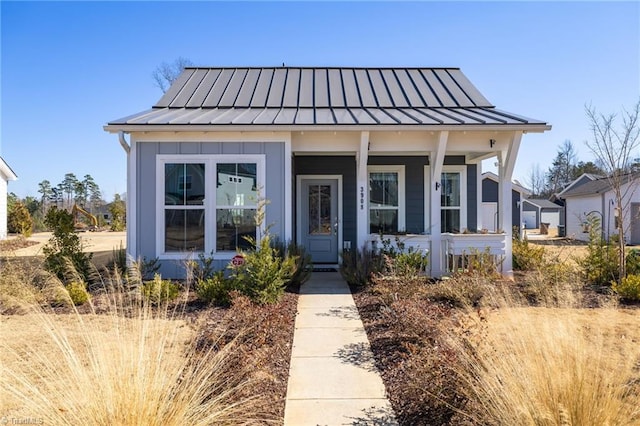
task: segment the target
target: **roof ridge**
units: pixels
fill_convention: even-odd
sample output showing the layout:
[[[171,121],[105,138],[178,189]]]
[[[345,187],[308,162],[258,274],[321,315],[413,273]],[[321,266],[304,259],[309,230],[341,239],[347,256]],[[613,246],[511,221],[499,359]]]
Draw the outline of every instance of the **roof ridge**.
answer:
[[[460,70],[460,67],[444,66],[288,66],[283,66],[187,66],[183,69],[230,69],[228,70],[235,69],[322,69],[327,70],[331,69],[364,70],[388,70],[431,69],[454,70]]]

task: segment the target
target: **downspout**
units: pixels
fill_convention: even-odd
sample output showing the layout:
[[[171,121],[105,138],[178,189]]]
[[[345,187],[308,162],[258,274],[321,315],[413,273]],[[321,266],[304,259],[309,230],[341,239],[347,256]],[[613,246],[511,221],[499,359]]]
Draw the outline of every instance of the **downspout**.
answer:
[[[118,136],[120,144],[126,153],[129,154],[131,149],[129,144],[125,139],[124,135],[124,131],[119,131],[118,134]]]

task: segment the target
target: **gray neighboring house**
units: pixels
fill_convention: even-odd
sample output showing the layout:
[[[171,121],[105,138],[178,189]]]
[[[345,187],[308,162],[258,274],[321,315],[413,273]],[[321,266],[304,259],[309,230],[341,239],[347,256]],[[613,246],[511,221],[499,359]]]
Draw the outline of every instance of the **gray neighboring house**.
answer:
[[[482,202],[483,228],[491,232],[495,232],[497,228],[498,220],[499,176],[492,172],[484,172],[482,175]],[[522,201],[531,194],[531,191],[521,185],[515,180],[512,185],[512,215],[511,222],[505,226],[516,227],[521,230],[522,226],[521,220],[522,214]]]
[[[8,181],[13,181],[17,179],[17,177],[13,170],[7,164],[1,156],[0,159],[0,240],[3,240],[7,238],[7,203],[8,185]]]
[[[373,244],[379,234],[400,234],[405,243],[429,252],[430,275],[439,277],[446,273],[451,257],[488,247],[502,259],[503,273],[511,274],[511,227],[500,221],[501,234],[482,234],[481,191],[481,161],[498,157],[501,192],[511,199],[512,175],[523,134],[550,130],[547,123],[500,110],[490,103],[458,68],[320,68],[316,67],[214,68],[186,68],[158,102],[149,109],[108,123],[103,129],[117,135],[127,154],[128,187],[127,248],[129,256],[159,258],[163,276],[184,277],[184,260],[198,253],[213,253],[218,267],[224,267],[245,244],[243,237],[261,235],[253,220],[259,196],[268,199],[265,223],[275,237],[304,245],[316,264],[339,265],[341,250]],[[500,218],[512,218],[512,203],[499,203]]]
[[[561,212],[564,207],[546,199],[527,199],[522,202],[523,208],[523,222],[526,229],[540,229],[542,223],[547,224],[549,235],[558,235],[561,225]]]

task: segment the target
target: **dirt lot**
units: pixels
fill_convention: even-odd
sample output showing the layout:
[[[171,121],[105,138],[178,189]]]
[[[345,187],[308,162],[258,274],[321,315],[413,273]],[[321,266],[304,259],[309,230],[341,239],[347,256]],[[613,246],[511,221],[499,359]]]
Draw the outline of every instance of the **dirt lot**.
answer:
[[[126,232],[98,231],[100,232],[82,232],[78,234],[85,248],[85,250],[94,254],[93,262],[97,265],[103,265],[111,259],[114,249],[126,248]],[[28,247],[22,248],[8,252],[1,252],[2,255],[12,255],[20,257],[29,257],[42,255],[42,248],[52,236],[51,232],[34,233],[27,241],[36,243]],[[9,240],[16,239],[16,236],[10,236]]]

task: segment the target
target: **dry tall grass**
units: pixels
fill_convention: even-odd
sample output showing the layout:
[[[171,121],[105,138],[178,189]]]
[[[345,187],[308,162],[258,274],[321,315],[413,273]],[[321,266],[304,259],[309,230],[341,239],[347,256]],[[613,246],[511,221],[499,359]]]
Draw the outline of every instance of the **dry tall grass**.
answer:
[[[476,423],[502,425],[573,425],[588,426],[640,424],[640,332],[638,328],[637,314],[615,309],[603,308],[593,310],[554,306],[540,307],[524,307],[510,298],[503,298],[499,309],[485,316],[479,331],[461,341],[458,337],[451,340],[462,360],[460,375],[469,404],[465,412]],[[558,300],[566,301],[573,299],[569,293]]]
[[[89,313],[80,314],[74,307],[70,314],[56,314],[35,304],[30,312],[14,321],[2,320],[0,327],[14,327],[23,323],[33,334],[33,340],[25,338],[14,342],[3,338],[0,359],[0,417],[19,419],[29,418],[55,425],[192,425],[264,423],[266,419],[255,419],[256,414],[250,413],[249,400],[238,396],[240,391],[249,384],[240,366],[230,365],[233,344],[212,346],[208,349],[195,348],[195,332],[181,312],[168,306],[152,307],[142,302],[140,297],[121,288],[108,290],[99,298],[101,305],[99,309],[92,305]],[[123,284],[118,276],[106,280],[111,284]],[[39,330],[33,331],[33,323]]]

